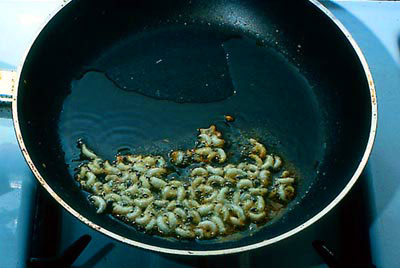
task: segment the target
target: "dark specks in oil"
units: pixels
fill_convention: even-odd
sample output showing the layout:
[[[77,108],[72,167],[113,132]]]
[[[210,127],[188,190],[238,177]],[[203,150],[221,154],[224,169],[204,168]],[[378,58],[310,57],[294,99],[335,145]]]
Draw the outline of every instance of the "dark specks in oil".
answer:
[[[129,154],[131,150],[132,149],[125,147],[121,147],[123,148],[119,148],[117,151],[117,155],[122,155]]]

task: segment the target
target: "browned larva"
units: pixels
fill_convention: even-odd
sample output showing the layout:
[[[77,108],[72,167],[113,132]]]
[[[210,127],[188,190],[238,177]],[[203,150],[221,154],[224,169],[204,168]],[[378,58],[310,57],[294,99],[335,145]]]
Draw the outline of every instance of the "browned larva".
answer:
[[[199,129],[198,142],[197,147],[187,150],[176,150],[169,154],[169,162],[174,166],[186,170],[187,177],[175,178],[168,177],[172,169],[167,166],[167,162],[161,155],[118,155],[113,163],[99,157],[84,144],[81,144],[82,155],[90,161],[81,165],[77,173],[76,177],[82,188],[91,193],[90,200],[97,209],[97,213],[106,213],[106,206],[110,205],[112,214],[128,223],[138,226],[147,233],[186,239],[211,239],[228,235],[241,231],[252,223],[261,226],[277,214],[276,211],[281,209],[296,196],[296,174],[283,169],[284,163],[280,156],[268,154],[264,144],[250,137],[249,142],[252,146],[247,156],[248,160],[237,163],[229,163],[228,155],[224,149],[225,140],[214,124],[209,127]]]
[[[233,116],[229,115],[225,115],[225,118],[226,122],[233,122],[235,119]]]

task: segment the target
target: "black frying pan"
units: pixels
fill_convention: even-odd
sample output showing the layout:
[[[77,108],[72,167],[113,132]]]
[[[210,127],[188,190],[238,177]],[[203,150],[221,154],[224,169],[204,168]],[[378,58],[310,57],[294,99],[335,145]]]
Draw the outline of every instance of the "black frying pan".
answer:
[[[221,0],[199,1],[85,1],[77,0],[66,4],[45,26],[31,47],[20,72],[18,90],[13,102],[14,120],[18,139],[25,157],[39,181],[61,205],[83,222],[109,236],[129,244],[165,253],[202,255],[235,253],[274,243],[304,229],[328,212],[349,191],[364,167],[371,149],[375,133],[377,112],[373,82],[363,55],[348,33],[315,1],[261,1]],[[117,152],[144,153],[167,153],[170,149],[192,147],[197,127],[205,127],[214,123],[225,133],[238,133],[259,138],[273,152],[278,152],[299,171],[300,179],[297,196],[283,216],[256,232],[246,232],[222,240],[196,241],[182,241],[147,235],[107,215],[98,215],[72,177],[80,155],[76,142],[80,137],[100,156],[111,160]],[[235,123],[225,124],[224,117],[228,113],[236,118]]]

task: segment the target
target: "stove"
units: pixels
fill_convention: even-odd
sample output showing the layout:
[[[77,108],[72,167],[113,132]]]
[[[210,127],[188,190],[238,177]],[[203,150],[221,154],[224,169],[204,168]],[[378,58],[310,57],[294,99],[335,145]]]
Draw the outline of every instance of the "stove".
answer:
[[[372,72],[376,84],[379,110],[378,132],[376,142],[368,166],[353,189],[339,205],[319,221],[300,233],[278,243],[258,250],[236,255],[200,258],[176,257],[158,254],[129,246],[113,240],[89,228],[62,209],[37,183],[20,153],[13,128],[10,107],[5,102],[0,104],[0,267],[27,267],[27,260],[31,258],[47,258],[58,256],[75,241],[84,235],[90,235],[92,240],[75,261],[72,267],[186,267],[327,267],[313,248],[312,241],[321,240],[333,251],[341,262],[351,266],[365,267],[373,263],[378,267],[400,267],[400,258],[397,257],[400,237],[400,169],[398,153],[400,149],[400,71],[400,2],[392,1],[355,1],[322,1],[349,30],[364,52]],[[60,0],[1,0],[0,5],[0,69],[15,70],[30,41],[35,35],[38,28],[54,9],[64,2]]]

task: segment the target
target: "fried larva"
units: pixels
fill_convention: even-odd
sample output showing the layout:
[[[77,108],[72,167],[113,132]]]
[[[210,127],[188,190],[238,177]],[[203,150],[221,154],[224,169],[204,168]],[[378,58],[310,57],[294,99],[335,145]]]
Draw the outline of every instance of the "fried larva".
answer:
[[[129,223],[136,225],[146,232],[186,239],[210,239],[240,231],[251,223],[263,224],[276,214],[273,209],[279,210],[295,197],[296,175],[284,169],[284,164],[280,156],[268,154],[266,147],[253,137],[249,139],[251,146],[245,159],[238,164],[228,163],[228,155],[224,149],[225,141],[216,126],[212,125],[208,128],[199,129],[196,148],[184,151],[178,150],[171,152],[169,162],[161,156],[153,155],[121,155],[116,157],[116,161],[112,163],[99,157],[81,142],[81,154],[89,161],[80,165],[76,177],[82,188],[93,194],[89,198],[96,208],[96,213],[103,213],[107,211]],[[186,176],[170,178],[171,164],[176,167],[183,168],[187,171]],[[275,175],[281,169],[281,175]]]

